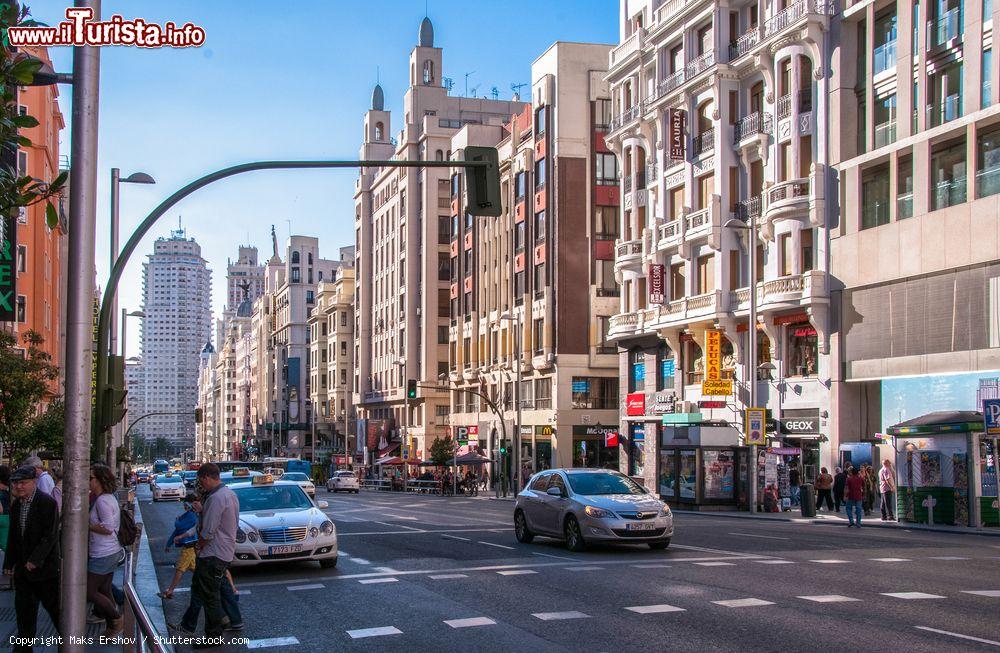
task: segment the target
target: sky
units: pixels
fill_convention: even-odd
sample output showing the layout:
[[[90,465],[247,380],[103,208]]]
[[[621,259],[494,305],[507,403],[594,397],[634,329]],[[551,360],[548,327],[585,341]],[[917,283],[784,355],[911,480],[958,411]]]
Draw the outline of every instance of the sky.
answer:
[[[357,159],[364,111],[370,107],[371,91],[378,77],[397,128],[402,118],[402,98],[408,82],[408,58],[426,10],[435,28],[435,46],[443,48],[443,76],[454,79],[453,95],[464,95],[467,72],[469,95],[488,96],[495,85],[502,100],[512,97],[511,85],[530,83],[530,63],[555,41],[618,42],[617,0],[516,0],[477,2],[442,0],[302,0],[292,3],[219,0],[126,1],[104,0],[102,13],[157,22],[193,23],[206,29],[206,41],[200,48],[151,50],[122,46],[101,48],[97,250],[98,284],[103,288],[109,269],[109,196],[111,167],[119,167],[123,178],[138,170],[152,175],[156,185],[121,185],[121,243],[156,205],[182,186],[207,173],[234,164],[267,159]],[[289,234],[318,236],[322,255],[335,259],[339,247],[353,244],[353,170],[255,172],[218,182],[182,201],[167,213],[141,243],[125,271],[119,293],[119,306],[139,310],[142,296],[142,263],[157,237],[167,236],[180,223],[198,242],[213,274],[213,309],[218,318],[225,302],[225,266],[240,244],[257,245],[263,261],[271,255],[270,227],[274,224],[281,249]],[[51,26],[61,22],[70,0],[24,0],[35,18]],[[71,90],[62,85],[59,100],[67,125],[60,139],[60,154],[70,155]],[[71,72],[72,49],[55,47],[50,52],[56,71]],[[129,323],[128,356],[138,355],[138,319]]]
[[[946,374],[917,377],[905,377],[883,380],[881,397],[882,405],[882,433],[895,424],[936,411],[983,411],[982,406],[977,404],[977,393],[982,378],[995,380],[999,375],[995,372],[988,373]]]

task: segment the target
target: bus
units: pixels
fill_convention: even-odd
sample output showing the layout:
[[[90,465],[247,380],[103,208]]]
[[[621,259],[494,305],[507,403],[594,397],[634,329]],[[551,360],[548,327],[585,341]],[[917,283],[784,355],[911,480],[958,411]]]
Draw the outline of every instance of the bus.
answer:
[[[306,474],[307,476],[312,477],[312,466],[309,461],[293,458],[265,457],[262,464],[266,467],[281,468],[288,472],[301,472]]]
[[[263,471],[265,464],[260,462],[225,460],[227,461],[215,461],[214,464],[216,464],[221,472],[226,472],[231,471],[235,468],[246,468],[252,471],[264,472]]]
[[[170,469],[170,465],[166,460],[162,459],[157,459],[153,465],[153,469],[155,473],[160,474],[168,472]]]

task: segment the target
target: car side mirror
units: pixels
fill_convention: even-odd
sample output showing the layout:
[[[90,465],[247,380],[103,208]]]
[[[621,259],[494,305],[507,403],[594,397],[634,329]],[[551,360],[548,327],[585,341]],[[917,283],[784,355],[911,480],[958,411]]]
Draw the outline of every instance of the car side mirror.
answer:
[[[329,503],[326,501],[322,501],[322,500],[317,502],[317,507],[320,509],[326,509],[329,507]]]
[[[546,490],[547,495],[559,498],[563,498],[564,495],[561,489],[557,487],[551,487]]]

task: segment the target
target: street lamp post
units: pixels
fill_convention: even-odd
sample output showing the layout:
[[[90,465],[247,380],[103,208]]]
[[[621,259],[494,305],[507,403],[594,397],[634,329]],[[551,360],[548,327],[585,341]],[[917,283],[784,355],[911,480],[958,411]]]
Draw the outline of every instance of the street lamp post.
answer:
[[[499,320],[513,322],[515,326],[514,343],[515,385],[514,397],[515,401],[515,426],[513,438],[514,457],[513,462],[514,466],[515,494],[522,488],[521,467],[521,434],[522,418],[521,395],[522,371],[520,345],[523,334],[521,326],[520,315],[514,316],[508,311],[500,316]],[[531,453],[534,457],[534,447]]]
[[[731,219],[725,223],[725,227],[749,231],[748,257],[749,315],[748,342],[745,372],[749,385],[749,399],[750,407],[758,408],[757,367],[757,308],[756,285],[756,260],[757,230],[756,217],[750,214],[746,223],[738,219]],[[750,444],[750,512],[757,512],[758,474],[757,445]]]
[[[135,311],[129,312],[124,306],[121,310],[121,354],[124,362],[127,355],[126,345],[127,335],[126,321],[128,317],[135,317],[144,318],[146,314],[142,311]],[[115,469],[116,463],[116,449],[113,442],[109,442],[107,455],[109,468]],[[124,434],[120,437],[122,446],[129,447],[127,438]],[[124,478],[124,468],[119,473],[120,478]],[[117,428],[124,429],[124,424],[119,424]]]

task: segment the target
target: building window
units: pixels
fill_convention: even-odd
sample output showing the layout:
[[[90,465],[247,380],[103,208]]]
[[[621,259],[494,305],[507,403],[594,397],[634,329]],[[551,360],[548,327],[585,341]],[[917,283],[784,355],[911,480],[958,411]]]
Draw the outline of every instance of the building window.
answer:
[[[438,230],[438,244],[449,244],[451,237],[451,225],[448,217],[444,216],[440,216],[438,222],[439,229]],[[455,220],[457,221],[457,216],[454,216]]]
[[[546,231],[545,211],[543,210],[535,213],[534,220],[534,233],[536,242],[542,241],[545,237]]]
[[[793,265],[792,264],[792,239],[790,233],[785,233],[778,236],[779,266],[779,276],[788,276],[792,274]]]
[[[876,75],[895,67],[896,63],[897,21],[895,7],[893,9],[875,18],[873,65],[873,71]]]
[[[535,355],[543,353],[544,343],[544,319],[538,319],[533,321],[533,327],[532,331],[534,347]]]
[[[818,371],[818,338],[816,330],[807,321],[799,324],[788,325],[788,348],[789,376],[807,377],[816,375]]]
[[[899,159],[897,171],[897,186],[896,209],[897,213],[896,218],[898,220],[909,218],[913,216],[913,172],[912,157],[908,155]]]
[[[457,198],[460,194],[461,190],[461,186],[460,175],[456,173],[450,177],[450,195],[452,199]]]
[[[714,277],[714,255],[706,255],[698,258],[697,263],[697,270],[698,274],[697,279],[698,285],[697,294],[702,295],[712,292],[715,288]]]
[[[617,410],[619,406],[619,378],[593,377],[583,377],[573,376],[572,381],[572,390],[571,405],[573,409],[598,410],[612,409]]]
[[[976,196],[982,198],[1000,193],[1000,128],[995,128],[978,136],[977,149]]]
[[[938,210],[966,202],[966,166],[965,143],[962,139],[956,143],[937,148],[932,152],[931,169],[932,175],[931,202],[932,210]]]
[[[864,172],[862,178],[862,206],[861,229],[867,229],[887,224],[889,223],[889,169],[888,164],[882,164]]]
[[[614,297],[619,296],[619,288],[615,277],[614,266],[614,262],[610,260],[598,260],[595,262],[596,268],[596,283],[598,296],[605,297]]]
[[[434,81],[434,66],[433,61],[429,60],[424,62],[423,69],[423,85],[431,85]]]
[[[522,200],[526,194],[526,171],[519,171],[515,177],[515,192],[517,200]]]
[[[594,127],[601,129],[607,129],[611,122],[612,118],[612,103],[610,99],[597,99],[595,102]]]
[[[515,252],[523,252],[525,245],[525,240],[526,222],[522,221],[515,225],[514,234],[514,244]]]
[[[992,53],[992,49],[985,49],[982,53],[982,57],[981,74],[982,78],[981,87],[981,108],[988,108],[991,104]],[[983,14],[985,16],[990,14]]]
[[[296,264],[300,263],[300,255],[298,251],[293,251],[291,255],[291,262],[292,264]]]
[[[629,353],[629,392],[634,392],[643,391],[645,384],[645,353],[641,350],[634,350]]]
[[[18,245],[17,250],[17,269],[20,274],[26,272],[26,265],[27,249],[25,245]]]
[[[614,345],[608,342],[608,335],[610,328],[610,317],[606,316],[598,316],[597,319],[598,340],[596,344],[596,349],[597,353],[614,353],[618,350]]]
[[[686,283],[684,267],[684,263],[679,263],[670,266],[671,299],[676,300],[685,297],[686,293]]]
[[[15,311],[16,321],[20,323],[26,322],[26,297],[23,295],[18,295],[16,301],[16,307]]]
[[[536,298],[540,296],[546,285],[546,267],[545,263],[538,263],[534,269],[534,289],[536,294]]]
[[[552,405],[551,400],[551,394],[552,380],[549,378],[536,379],[534,383],[534,407],[536,410],[551,409]]]
[[[596,206],[594,215],[595,233],[596,238],[602,240],[613,240],[617,238],[619,234],[619,224],[617,207],[603,206]]]
[[[523,269],[514,273],[514,287],[515,303],[519,304],[523,302],[523,296],[525,293],[525,273]]]
[[[659,391],[669,390],[674,388],[674,384],[676,368],[676,362],[672,351],[666,343],[661,343],[657,351],[657,372],[656,389]]]
[[[534,177],[536,190],[544,187],[546,180],[546,160],[543,158],[536,161],[534,167]]]
[[[815,256],[814,239],[814,229],[804,229],[800,231],[800,255],[802,272],[804,273],[813,270],[815,266],[814,261]]]
[[[959,62],[944,68],[939,72],[929,75],[928,82],[928,112],[927,121],[929,127],[935,127],[958,118],[962,116],[962,63]]]
[[[300,268],[294,267],[291,270],[291,283],[299,283],[301,280]]]
[[[617,184],[619,179],[618,162],[617,158],[614,154],[608,153],[595,153],[596,184],[601,185],[613,185]]]
[[[874,146],[878,148],[894,143],[896,139],[896,95],[895,93],[876,99],[874,109],[875,114],[874,119]]]
[[[535,112],[535,135],[538,136],[544,134],[546,127],[546,116],[545,107],[541,106]]]

